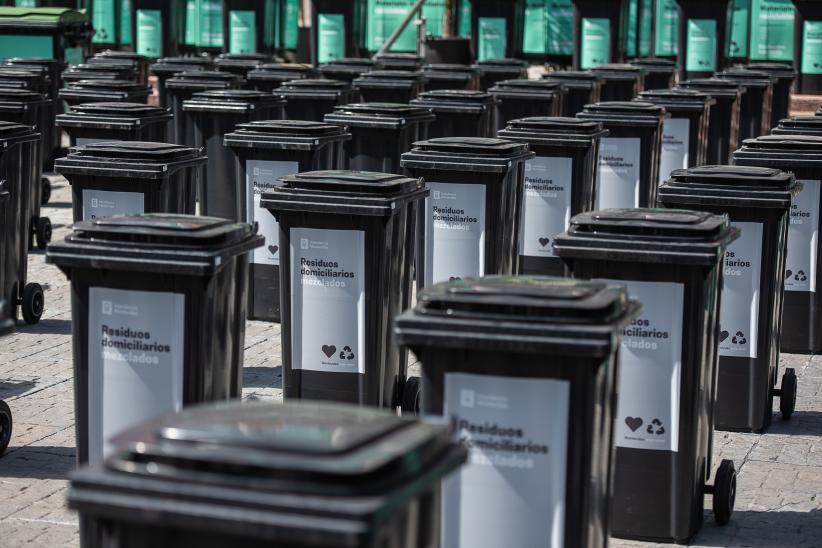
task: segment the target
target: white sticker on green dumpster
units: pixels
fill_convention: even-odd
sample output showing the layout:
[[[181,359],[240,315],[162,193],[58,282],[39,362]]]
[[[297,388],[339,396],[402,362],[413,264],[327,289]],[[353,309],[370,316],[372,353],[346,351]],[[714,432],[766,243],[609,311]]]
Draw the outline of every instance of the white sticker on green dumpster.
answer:
[[[558,548],[565,546],[564,529],[565,524],[570,384],[566,379],[520,378],[462,373],[446,373],[443,413],[456,420],[458,441],[469,449],[469,462],[443,482],[442,498],[442,546],[465,548],[546,547]]]
[[[609,62],[610,58],[611,35],[610,22],[609,18],[582,18],[581,54],[580,67],[583,69],[590,69]]]
[[[660,184],[668,180],[672,171],[689,167],[689,146],[690,120],[686,118],[672,118],[664,120],[663,131],[663,137],[660,160],[659,179]]]
[[[280,265],[279,244],[279,226],[273,214],[260,206],[261,194],[280,186],[279,178],[299,172],[299,162],[247,160],[246,165],[246,205],[248,214],[246,220],[249,224],[258,223],[259,233],[265,237],[265,246],[256,248],[253,252],[251,262],[255,264]]]
[[[127,290],[98,287],[89,287],[88,361],[88,410],[89,460],[91,465],[100,463],[112,450],[109,440],[124,429],[168,412],[181,410],[183,402],[185,295],[177,293]]]
[[[293,227],[290,231],[292,348],[292,368],[316,371],[342,373],[364,373],[365,323],[365,232],[355,230],[334,230]]]
[[[760,281],[763,223],[745,222],[735,222],[731,225],[741,230],[740,237],[729,245],[725,254],[720,320],[719,355],[723,356],[756,358],[759,311]]]
[[[633,208],[639,206],[640,184],[641,140],[637,138],[615,138],[607,137],[601,139],[598,164],[598,186],[596,194],[596,209],[619,208]]]
[[[485,274],[485,214],[486,192],[485,185],[429,182],[428,186],[431,192],[425,201],[425,223],[424,227],[425,243],[425,285],[429,286],[433,284],[458,278],[481,276]]]
[[[682,283],[615,280],[602,280],[626,288],[630,297],[639,301],[642,305],[640,316],[624,329],[622,347],[620,352],[617,413],[615,437],[617,447],[678,452],[679,422],[684,306],[684,287]]]
[[[144,213],[144,194],[137,192],[126,192],[82,189],[83,220],[91,220],[108,218],[117,215],[127,215]]]
[[[717,40],[717,21],[713,19],[689,19],[686,26],[687,30],[686,39],[686,70],[692,72],[713,72],[716,68]]]
[[[786,291],[816,292],[816,274],[819,222],[820,196],[820,180],[799,180],[803,188],[794,198],[790,214],[790,222],[788,234],[788,245],[784,286]]]
[[[519,253],[526,256],[545,257],[553,257],[552,244],[555,236],[565,231],[570,220],[572,187],[572,159],[565,157],[537,157],[526,161],[524,174],[525,192],[520,234]]]

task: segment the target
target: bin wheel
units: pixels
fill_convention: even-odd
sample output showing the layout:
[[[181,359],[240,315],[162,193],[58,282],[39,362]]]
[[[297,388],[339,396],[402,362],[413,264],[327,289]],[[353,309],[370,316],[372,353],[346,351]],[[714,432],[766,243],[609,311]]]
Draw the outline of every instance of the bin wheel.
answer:
[[[45,205],[49,203],[52,191],[51,186],[50,180],[46,177],[41,177],[41,205]]]
[[[716,473],[713,488],[713,508],[715,520],[718,525],[723,526],[729,522],[734,509],[736,492],[737,475],[733,461],[728,459],[723,459]]]
[[[401,409],[403,414],[416,415],[419,413],[419,403],[421,388],[419,377],[408,377],[405,382],[402,393],[401,404]]]
[[[42,287],[36,283],[30,283],[25,286],[21,305],[22,313],[24,321],[28,324],[33,324],[38,323],[42,315],[44,308],[44,293]]]
[[[37,220],[36,235],[37,248],[44,250],[52,238],[52,225],[50,219],[47,217],[42,217]]]
[[[9,407],[4,401],[0,400],[0,457],[2,455],[8,446],[11,438],[13,423],[11,411]]]
[[[782,378],[780,394],[780,409],[783,421],[791,420],[790,419],[795,409],[797,388],[797,377],[794,368],[787,368]]]

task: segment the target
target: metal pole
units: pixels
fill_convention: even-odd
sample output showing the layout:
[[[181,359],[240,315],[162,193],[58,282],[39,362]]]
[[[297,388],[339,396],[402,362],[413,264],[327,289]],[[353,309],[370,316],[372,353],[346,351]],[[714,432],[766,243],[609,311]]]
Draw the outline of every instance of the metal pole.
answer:
[[[398,26],[380,48],[373,58],[375,58],[387,52],[396,41],[407,26],[424,4],[426,0],[417,0],[408,13]]]

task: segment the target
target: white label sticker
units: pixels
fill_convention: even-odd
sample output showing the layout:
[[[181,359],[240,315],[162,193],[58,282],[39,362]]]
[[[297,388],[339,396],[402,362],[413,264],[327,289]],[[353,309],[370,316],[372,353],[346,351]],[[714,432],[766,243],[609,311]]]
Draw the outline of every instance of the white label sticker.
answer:
[[[757,358],[757,342],[762,241],[763,227],[762,223],[746,222],[730,223],[741,230],[740,237],[727,247],[725,255],[725,269],[723,275],[723,287],[721,301],[719,349],[720,356],[744,357]]]
[[[684,286],[680,283],[614,280],[602,280],[612,284],[624,286],[631,298],[642,302],[641,314],[624,331],[620,353],[617,412],[615,438],[617,447],[678,452],[680,390],[681,384],[682,338],[684,311]]]
[[[257,248],[252,253],[252,263],[278,266],[280,262],[279,253],[279,226],[273,214],[260,206],[261,195],[265,192],[279,186],[279,178],[299,172],[299,162],[247,160],[246,165],[246,210],[248,214],[246,220],[250,225],[257,221],[259,228],[259,233],[265,237],[265,245]]]
[[[484,276],[485,228],[485,202],[486,196],[485,185],[428,182],[431,194],[425,199],[425,286],[456,278]]]
[[[609,138],[601,138],[598,168],[598,187],[596,197],[596,209],[623,208],[634,208],[639,206],[641,146],[641,140],[637,138]]]
[[[660,160],[659,179],[660,184],[668,180],[672,171],[689,167],[689,141],[690,121],[686,118],[672,118],[664,121],[663,132],[663,137]]]
[[[181,410],[183,401],[183,347],[185,323],[185,295],[176,293],[125,290],[97,287],[89,287],[89,324],[88,343],[89,393],[88,410],[89,464],[99,464],[114,450],[109,442],[111,437],[131,426],[169,412]]]
[[[785,291],[794,291],[815,292],[819,219],[820,195],[820,180],[799,180],[802,185],[802,189],[795,197],[791,208],[785,278]]]
[[[101,142],[104,140],[93,138],[76,138],[75,142],[75,146],[82,146],[99,142]]]
[[[122,215],[139,214],[144,213],[144,194],[135,192],[125,192],[83,189],[82,193],[83,211],[82,219],[87,220],[102,219],[111,217],[117,215]]]
[[[350,373],[364,373],[365,301],[364,258],[365,250],[365,235],[363,231],[292,228],[290,232],[292,340],[292,368],[327,372]]]
[[[442,546],[465,548],[519,548],[544,547],[559,548],[565,546],[564,535],[570,393],[570,384],[567,380],[492,376],[448,372],[445,376],[444,415],[456,419],[458,440],[469,449],[469,462],[443,482]]]
[[[565,231],[570,221],[571,207],[572,159],[564,157],[537,157],[526,162],[524,174],[525,195],[520,235],[520,255],[542,257],[553,257],[552,244],[555,236]]]

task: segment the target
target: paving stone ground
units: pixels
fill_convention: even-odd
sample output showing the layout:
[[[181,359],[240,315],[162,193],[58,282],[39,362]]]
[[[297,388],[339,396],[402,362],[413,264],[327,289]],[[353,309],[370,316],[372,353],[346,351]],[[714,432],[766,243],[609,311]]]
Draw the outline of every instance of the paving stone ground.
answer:
[[[33,326],[19,325],[17,333],[0,339],[0,399],[6,400],[14,412],[15,432],[8,451],[0,461],[0,547],[14,548],[20,546],[78,546],[77,515],[65,507],[68,475],[75,467],[70,303],[67,279],[54,267],[45,264],[43,252],[33,251],[29,258],[29,279],[45,286],[46,308],[42,322]],[[799,378],[798,409],[792,421],[782,423],[777,416],[767,435],[716,432],[714,448],[715,464],[722,458],[733,458],[739,471],[737,509],[728,527],[717,527],[706,510],[706,525],[691,545],[703,547],[809,548],[822,546],[822,356],[782,355],[781,367],[795,367]],[[281,398],[280,326],[253,321],[247,324],[243,398],[277,400]],[[50,217],[55,226],[54,239],[65,237],[71,220],[70,195],[65,181],[55,179],[55,192],[43,214]],[[653,546],[649,544],[613,540],[613,546]]]

